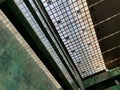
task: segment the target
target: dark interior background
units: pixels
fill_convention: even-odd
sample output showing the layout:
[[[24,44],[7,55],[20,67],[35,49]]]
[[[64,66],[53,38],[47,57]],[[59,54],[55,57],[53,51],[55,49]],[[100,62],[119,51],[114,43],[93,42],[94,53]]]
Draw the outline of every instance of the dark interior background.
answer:
[[[120,26],[120,16],[119,12],[120,14],[120,0],[102,0],[104,1],[98,0],[87,0],[89,7],[92,19],[95,26],[95,30],[98,38],[102,53],[103,53],[104,61],[105,59],[106,67],[109,69],[111,69],[120,65],[120,28],[119,30]],[[115,15],[116,14],[119,14],[115,16],[115,17],[108,20],[100,24],[97,23],[99,23],[102,21],[106,20],[107,18],[111,18],[110,17]],[[95,3],[100,2],[97,4]],[[99,24],[97,25],[95,24]],[[112,35],[113,34],[115,35]]]

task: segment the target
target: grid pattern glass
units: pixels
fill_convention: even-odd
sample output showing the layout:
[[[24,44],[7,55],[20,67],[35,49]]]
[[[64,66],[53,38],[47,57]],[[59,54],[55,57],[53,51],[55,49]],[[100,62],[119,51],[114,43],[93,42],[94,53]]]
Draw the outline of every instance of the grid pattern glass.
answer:
[[[42,0],[42,2],[47,12],[53,23],[56,28],[57,31],[69,53],[70,54],[82,77],[83,78],[92,75],[105,69],[106,69],[105,65],[101,52],[97,38],[91,18],[86,0]]]
[[[45,73],[47,75],[57,88],[61,88],[60,84],[58,83],[49,71],[37,56],[30,47],[19,33],[7,18],[1,10],[0,11],[0,19],[7,27],[13,35],[14,35],[21,45],[28,53],[38,65]]]
[[[62,71],[66,78],[70,83],[73,82],[72,78],[71,77],[66,69],[60,59],[55,51],[52,46],[43,32],[37,23],[28,9],[23,0],[14,0],[14,1],[22,13],[25,17],[26,19],[33,29],[38,36],[39,38],[42,42],[52,57],[55,61],[56,63],[59,67],[61,71]]]
[[[68,62],[66,58],[62,52],[59,46],[54,37],[50,31],[43,18],[39,12],[33,1],[34,0],[29,0],[29,1],[36,13],[43,24],[50,36],[57,48],[64,59],[67,65],[68,65],[74,76],[76,75],[74,71],[73,72],[72,68],[75,68],[73,67],[71,68],[71,67]]]

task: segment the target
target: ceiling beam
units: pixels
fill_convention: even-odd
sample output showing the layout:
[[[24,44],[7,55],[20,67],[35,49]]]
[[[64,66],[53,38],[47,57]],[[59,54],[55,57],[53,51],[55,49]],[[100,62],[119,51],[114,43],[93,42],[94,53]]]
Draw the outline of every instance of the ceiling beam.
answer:
[[[53,47],[55,51],[59,57],[61,61],[65,67],[72,78],[77,86],[80,87],[80,86],[75,77],[71,71],[69,67],[66,63],[63,57],[54,43],[47,31],[40,20],[33,8],[28,0],[23,0],[31,13],[38,24],[39,25],[46,36],[50,43]]]

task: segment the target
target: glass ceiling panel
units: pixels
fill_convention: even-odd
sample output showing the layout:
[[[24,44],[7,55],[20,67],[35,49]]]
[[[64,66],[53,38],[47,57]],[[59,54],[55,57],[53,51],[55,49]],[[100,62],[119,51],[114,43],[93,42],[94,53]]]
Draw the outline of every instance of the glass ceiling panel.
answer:
[[[56,28],[57,31],[69,53],[70,54],[82,77],[83,78],[92,75],[105,69],[106,69],[105,65],[101,52],[97,38],[94,28],[91,18],[86,0],[42,0],[42,2],[45,8],[53,23]]]
[[[50,36],[57,48],[61,54],[64,59],[66,63],[69,67],[73,74],[74,76],[75,74],[76,73],[72,70],[73,66],[71,69],[71,67],[66,59],[66,58],[60,48],[54,37],[50,31],[46,23],[45,22],[45,21],[41,15],[39,11],[33,1],[34,0],[29,0],[29,1],[34,9],[39,18],[43,24]]]
[[[25,4],[23,0],[14,0],[14,1],[20,10],[27,20],[28,22],[31,26],[35,32],[38,36],[39,38],[42,42],[48,51],[55,61],[56,63],[59,67],[61,71],[62,71],[66,78],[70,83],[73,82],[72,78],[71,77],[66,69],[60,59],[55,51],[52,46],[43,32],[39,26],[36,21],[33,17],[32,15]]]

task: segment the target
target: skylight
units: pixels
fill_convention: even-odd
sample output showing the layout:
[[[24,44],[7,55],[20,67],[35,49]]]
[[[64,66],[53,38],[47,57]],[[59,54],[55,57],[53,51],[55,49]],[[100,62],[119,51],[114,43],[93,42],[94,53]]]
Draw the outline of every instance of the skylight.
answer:
[[[102,54],[100,48],[96,34],[94,28],[91,18],[86,0],[41,0],[48,14],[61,38],[70,55],[80,73],[83,79],[84,78],[91,75],[92,75],[105,69],[106,69]]]

